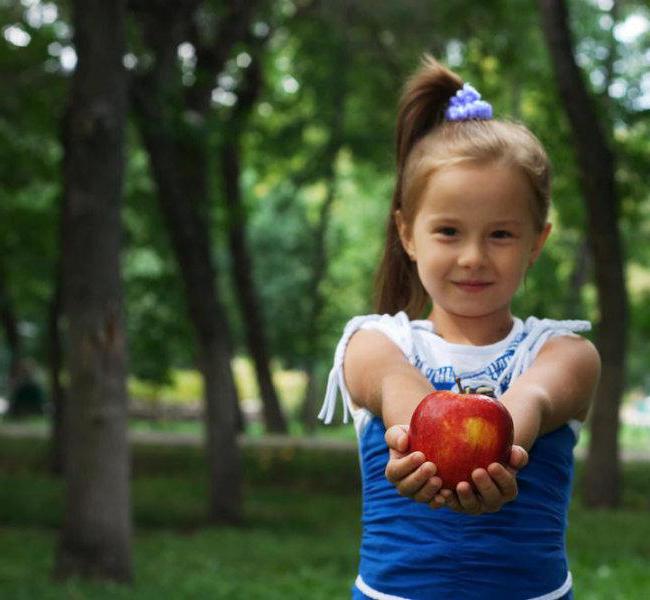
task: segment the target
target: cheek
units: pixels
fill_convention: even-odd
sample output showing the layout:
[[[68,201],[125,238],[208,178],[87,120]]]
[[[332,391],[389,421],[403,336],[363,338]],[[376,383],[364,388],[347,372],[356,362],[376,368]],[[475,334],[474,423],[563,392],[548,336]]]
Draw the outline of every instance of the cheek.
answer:
[[[522,280],[528,268],[529,254],[524,252],[517,252],[503,257],[501,264],[502,274],[510,279],[515,280],[518,282]]]

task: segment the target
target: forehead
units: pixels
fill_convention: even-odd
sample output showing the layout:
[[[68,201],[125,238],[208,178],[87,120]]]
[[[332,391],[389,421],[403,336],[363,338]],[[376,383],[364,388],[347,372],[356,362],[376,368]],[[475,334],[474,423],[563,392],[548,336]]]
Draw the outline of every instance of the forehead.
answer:
[[[534,201],[534,193],[530,183],[520,169],[505,165],[479,165],[468,164],[446,167],[435,172],[430,178],[424,190],[418,213],[449,213],[460,215],[492,217],[496,220],[506,219],[533,220],[532,208]]]

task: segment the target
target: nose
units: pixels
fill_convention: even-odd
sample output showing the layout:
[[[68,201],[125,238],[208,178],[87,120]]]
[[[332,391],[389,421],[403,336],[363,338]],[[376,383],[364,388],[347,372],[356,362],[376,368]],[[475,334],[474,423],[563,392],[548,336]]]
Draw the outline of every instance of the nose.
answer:
[[[481,267],[485,260],[485,252],[482,244],[477,240],[475,241],[469,240],[464,244],[462,245],[458,259],[458,266],[468,269],[475,269]]]

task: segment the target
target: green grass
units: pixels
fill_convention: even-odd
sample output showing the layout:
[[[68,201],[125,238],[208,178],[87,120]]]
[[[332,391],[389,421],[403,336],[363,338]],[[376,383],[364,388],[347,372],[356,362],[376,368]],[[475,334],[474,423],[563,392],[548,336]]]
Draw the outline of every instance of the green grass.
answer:
[[[134,538],[135,582],[133,588],[74,580],[62,584],[49,581],[62,511],[63,484],[47,473],[46,444],[42,442],[0,439],[0,597],[13,599],[204,598],[254,600],[347,598],[356,571],[359,531],[358,467],[355,453],[334,453],[289,449],[245,451],[245,524],[240,527],[209,527],[204,519],[207,484],[201,452],[198,448],[137,446],[134,451],[133,509],[136,528]],[[650,464],[634,463],[625,465],[626,485],[623,506],[617,511],[586,511],[577,496],[571,509],[568,545],[578,600],[635,600],[645,597],[650,584],[650,536],[646,534],[650,509]]]

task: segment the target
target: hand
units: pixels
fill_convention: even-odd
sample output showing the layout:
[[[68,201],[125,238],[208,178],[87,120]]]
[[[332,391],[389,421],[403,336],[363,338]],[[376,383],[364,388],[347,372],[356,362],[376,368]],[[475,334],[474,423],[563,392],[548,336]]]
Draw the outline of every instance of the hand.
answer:
[[[394,484],[401,495],[414,499],[418,502],[427,503],[433,508],[439,508],[445,505],[445,499],[438,493],[442,485],[441,479],[436,476],[436,467],[432,462],[426,461],[423,452],[407,453],[408,447],[408,425],[395,425],[386,430],[385,439],[389,449],[389,460],[386,466],[385,473],[387,479]]]
[[[446,506],[455,511],[473,515],[477,515],[487,512],[496,512],[501,509],[504,504],[516,498],[518,491],[516,478],[517,472],[528,463],[528,453],[520,446],[513,446],[509,465],[505,467],[499,463],[491,463],[486,470],[480,468],[473,471],[472,476],[474,487],[468,482],[462,482],[457,485],[455,491],[444,489],[439,492]]]
[[[442,481],[436,474],[436,467],[432,462],[426,461],[423,452],[408,453],[408,425],[395,425],[386,430],[385,439],[389,449],[389,459],[385,471],[386,478],[395,485],[400,494],[420,502],[428,503],[434,509],[446,506],[454,511],[477,515],[487,512],[497,512],[506,503],[516,498],[518,491],[516,479],[516,473],[528,463],[528,453],[520,446],[513,446],[509,465],[505,467],[499,463],[491,463],[487,469],[476,469],[472,474],[472,479],[476,492],[468,481],[457,484],[456,490],[441,489]]]

